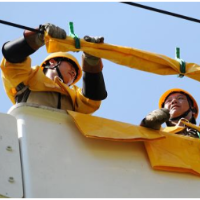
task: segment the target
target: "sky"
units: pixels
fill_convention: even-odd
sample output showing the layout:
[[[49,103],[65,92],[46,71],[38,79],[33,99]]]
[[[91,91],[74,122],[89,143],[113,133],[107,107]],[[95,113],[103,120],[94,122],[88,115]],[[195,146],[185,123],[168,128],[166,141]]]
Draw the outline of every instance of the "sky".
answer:
[[[154,12],[135,7],[118,2],[0,2],[0,19],[3,20],[35,28],[48,22],[56,25],[66,30],[69,35],[69,22],[73,22],[74,26],[74,32],[82,39],[85,35],[96,36],[104,36],[104,42],[110,44],[134,48],[164,55],[174,59],[176,46],[180,48],[181,57],[185,62],[200,64],[200,24],[193,22]],[[161,95],[167,90],[173,88],[181,88],[191,93],[198,103],[200,103],[199,82],[186,77],[178,78],[177,75],[163,76],[149,73],[129,68],[125,66],[119,65],[107,60],[103,59],[104,66],[103,71],[108,97],[102,103],[100,108],[92,115],[136,125],[150,112],[158,108],[158,102]],[[138,2],[138,3],[160,9],[195,18],[200,19],[200,2]],[[5,42],[21,37],[24,30],[2,24],[0,24],[0,43],[1,47]],[[12,106],[12,104],[6,95],[1,80],[0,85],[0,113],[7,113]],[[44,46],[31,55],[32,62],[32,66],[40,65],[48,54]],[[81,63],[81,58],[82,52],[68,52],[73,54]],[[82,87],[82,79],[76,85]],[[196,121],[200,123],[200,116]],[[0,56],[2,60],[2,54],[0,51]]]

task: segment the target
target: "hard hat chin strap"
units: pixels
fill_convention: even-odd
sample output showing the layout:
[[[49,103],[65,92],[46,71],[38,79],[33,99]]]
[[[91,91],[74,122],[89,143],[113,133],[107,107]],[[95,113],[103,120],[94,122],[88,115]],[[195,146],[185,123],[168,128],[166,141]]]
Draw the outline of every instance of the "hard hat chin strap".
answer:
[[[178,120],[182,118],[184,118],[188,115],[190,111],[192,111],[190,107],[188,110],[181,115],[177,117],[171,118],[170,117],[170,121],[173,121]]]
[[[64,82],[63,76],[62,75],[59,69],[59,67],[62,61],[59,61],[54,67],[46,66],[43,68],[48,69],[52,69],[50,70],[56,69],[56,71],[60,79]]]

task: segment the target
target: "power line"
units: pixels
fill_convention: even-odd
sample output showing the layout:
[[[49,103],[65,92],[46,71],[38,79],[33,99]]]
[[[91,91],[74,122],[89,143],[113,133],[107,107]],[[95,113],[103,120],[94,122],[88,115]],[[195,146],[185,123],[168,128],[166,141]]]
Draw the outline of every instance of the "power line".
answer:
[[[29,27],[18,24],[17,24],[10,22],[2,20],[0,20],[0,23],[3,24],[15,27],[23,29],[28,30],[39,33],[43,33],[43,31],[39,29],[36,29]]]
[[[151,7],[142,5],[137,3],[129,2],[122,2],[120,3],[128,4],[132,6],[138,7],[149,10],[160,13],[176,17],[191,21],[195,22],[200,23],[200,20],[198,19],[197,19],[190,17],[182,15],[175,13],[169,12],[164,10],[158,9]]]

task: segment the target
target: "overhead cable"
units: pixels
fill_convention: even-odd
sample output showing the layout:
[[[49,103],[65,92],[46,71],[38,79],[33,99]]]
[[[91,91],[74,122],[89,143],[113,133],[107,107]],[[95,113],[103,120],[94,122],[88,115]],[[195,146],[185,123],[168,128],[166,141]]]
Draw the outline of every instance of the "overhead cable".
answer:
[[[128,4],[132,6],[138,7],[149,10],[160,13],[176,17],[191,21],[195,22],[200,23],[200,20],[198,19],[197,19],[190,17],[182,15],[175,13],[170,12],[163,10],[147,6],[136,3],[130,2],[122,2],[120,3]]]

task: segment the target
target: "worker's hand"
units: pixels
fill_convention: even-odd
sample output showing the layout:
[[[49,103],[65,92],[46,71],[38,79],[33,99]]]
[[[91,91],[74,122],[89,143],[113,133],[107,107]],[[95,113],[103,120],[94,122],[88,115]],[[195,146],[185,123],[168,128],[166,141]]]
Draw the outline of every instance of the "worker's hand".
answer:
[[[84,40],[88,42],[95,43],[104,43],[104,37],[100,36],[101,37],[97,36],[96,37],[90,36],[84,36]]]
[[[169,110],[165,108],[160,108],[162,109],[158,109],[153,111],[146,116],[142,121],[140,125],[141,126],[148,127],[146,128],[151,128],[157,130],[159,130],[160,129],[162,124],[167,121],[168,121],[170,117]]]
[[[49,23],[45,23],[47,24],[42,25],[42,27],[51,37],[59,39],[64,39],[68,36],[67,35],[64,29],[60,28],[61,27],[55,26],[56,25]],[[44,35],[42,34],[41,33],[42,37],[41,39],[44,39]]]
[[[98,65],[99,61],[100,63],[100,58],[93,56],[87,53],[83,52],[83,57],[87,63],[91,66],[95,66]],[[85,36],[84,39],[85,41],[93,43],[104,43],[104,37],[97,37]]]
[[[25,29],[24,36],[30,47],[36,50],[42,46],[44,45],[44,34],[40,33],[38,33],[34,32],[26,30]],[[68,36],[67,35],[65,31],[65,30],[59,27],[49,23],[43,24],[45,25],[40,26],[40,30],[43,30],[47,32],[51,37],[59,39],[64,39]]]

